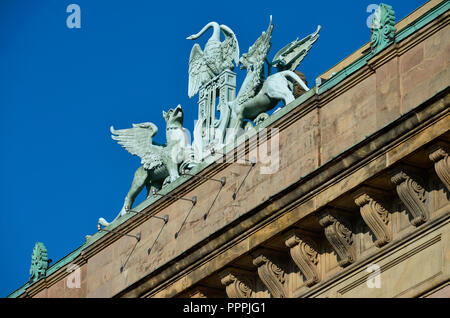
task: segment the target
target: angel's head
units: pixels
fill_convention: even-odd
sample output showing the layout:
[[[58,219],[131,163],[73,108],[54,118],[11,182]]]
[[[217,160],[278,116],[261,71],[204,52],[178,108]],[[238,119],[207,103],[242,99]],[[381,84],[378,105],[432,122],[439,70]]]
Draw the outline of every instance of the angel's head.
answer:
[[[183,122],[183,111],[181,105],[179,105],[174,109],[169,109],[168,112],[163,111],[163,116],[166,122],[166,129],[174,128],[178,128],[182,126]]]

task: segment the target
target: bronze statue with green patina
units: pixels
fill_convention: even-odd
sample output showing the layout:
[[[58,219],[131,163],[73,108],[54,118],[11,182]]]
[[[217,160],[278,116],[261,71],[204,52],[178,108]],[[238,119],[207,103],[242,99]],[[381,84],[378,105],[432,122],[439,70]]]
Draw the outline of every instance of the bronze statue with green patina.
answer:
[[[286,105],[294,101],[293,88],[292,82],[297,82],[306,93],[309,89],[303,81],[297,74],[293,72],[306,55],[312,45],[317,39],[320,25],[315,33],[301,41],[296,40],[283,48],[275,55],[275,59],[269,66],[278,68],[278,72],[265,77],[264,68],[267,57],[272,45],[271,41],[271,37],[273,29],[272,18],[270,16],[270,23],[267,31],[263,32],[261,35],[249,49],[247,53],[243,54],[239,61],[241,68],[246,70],[247,74],[236,98],[228,103],[230,111],[230,116],[225,139],[225,144],[232,142],[237,136],[238,131],[245,127],[246,120],[257,121],[266,112],[272,109],[281,101]]]
[[[189,134],[183,126],[183,110],[179,104],[175,109],[170,109],[167,113],[163,111],[163,116],[166,122],[166,145],[160,145],[153,142],[153,138],[158,131],[157,126],[150,122],[135,124],[130,129],[116,130],[111,126],[112,138],[133,155],[138,155],[141,159],[141,165],[134,174],[134,178],[130,189],[127,195],[122,209],[116,219],[126,214],[132,207],[136,197],[142,191],[144,187],[147,189],[147,197],[151,194],[153,189],[159,190],[162,186],[176,180],[179,176],[179,165],[188,158],[190,150]],[[110,224],[103,218],[99,218],[99,224],[106,226]]]

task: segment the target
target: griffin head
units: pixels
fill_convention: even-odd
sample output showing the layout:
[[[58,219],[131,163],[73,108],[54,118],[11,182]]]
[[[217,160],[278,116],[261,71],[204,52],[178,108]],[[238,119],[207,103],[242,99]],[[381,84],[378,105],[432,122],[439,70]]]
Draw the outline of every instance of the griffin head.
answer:
[[[182,127],[183,123],[183,111],[181,105],[179,105],[174,109],[169,109],[168,112],[163,111],[163,116],[166,122],[166,129]]]
[[[253,62],[252,56],[247,53],[245,53],[240,57],[239,61],[240,69],[242,70],[247,69],[251,69],[251,67],[255,62],[254,60]]]
[[[247,58],[247,53],[245,53],[240,57],[239,62],[239,67],[241,70],[246,69],[248,65]]]

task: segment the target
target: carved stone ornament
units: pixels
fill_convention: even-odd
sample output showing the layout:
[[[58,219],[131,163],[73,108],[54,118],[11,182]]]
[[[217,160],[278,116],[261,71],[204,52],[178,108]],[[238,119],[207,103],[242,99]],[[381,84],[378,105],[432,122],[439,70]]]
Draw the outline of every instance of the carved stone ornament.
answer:
[[[43,243],[37,242],[34,247],[32,255],[32,258],[30,270],[30,282],[36,282],[41,278],[46,276],[46,272],[49,266],[50,259],[48,259],[47,250]]]
[[[355,194],[354,199],[357,206],[360,207],[360,212],[364,221],[376,237],[375,246],[380,247],[386,244],[392,240],[391,217],[388,211],[383,206],[381,202],[371,190],[364,187]]]
[[[221,278],[221,282],[226,288],[226,293],[229,298],[250,298],[254,295],[255,284],[254,279],[245,274],[240,271],[228,269],[219,274]]]
[[[434,162],[434,167],[437,174],[439,178],[450,192],[450,158],[448,152],[448,148],[446,144],[442,143],[438,143],[431,147],[428,151],[429,155],[429,159]]]
[[[342,217],[337,215],[339,213],[334,213],[328,210],[322,211],[319,216],[319,222],[325,229],[325,235],[327,239],[339,257],[339,265],[343,267],[347,266],[356,261],[356,250],[354,244],[353,238],[353,234],[350,226],[346,220]]]
[[[414,226],[418,226],[426,222],[429,218],[429,212],[425,204],[426,200],[426,192],[419,182],[417,177],[412,175],[409,171],[404,168],[398,168],[392,172],[391,180],[396,186],[397,193],[400,199],[406,207],[409,212],[413,218],[411,222]]]
[[[274,262],[274,257],[269,255],[263,251],[253,254],[253,264],[258,267],[258,273],[259,277],[264,284],[268,289],[274,298],[286,298],[287,296],[286,291],[284,285],[286,281],[286,275],[284,271]]]
[[[379,52],[391,44],[395,37],[396,28],[395,27],[395,13],[391,6],[382,3],[375,12],[372,24],[371,49],[373,53]]]
[[[300,232],[296,231],[292,231],[285,235],[285,242],[286,246],[290,248],[290,254],[295,263],[303,274],[305,278],[305,285],[310,287],[316,284],[321,280],[320,276],[319,261],[319,254],[317,246],[312,240],[304,237]]]

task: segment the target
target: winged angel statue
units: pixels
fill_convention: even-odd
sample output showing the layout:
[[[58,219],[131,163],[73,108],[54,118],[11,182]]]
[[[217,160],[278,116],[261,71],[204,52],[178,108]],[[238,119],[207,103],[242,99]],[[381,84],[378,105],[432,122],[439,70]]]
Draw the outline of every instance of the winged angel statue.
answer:
[[[216,22],[210,22],[198,33],[190,36],[186,39],[193,40],[202,36],[209,28],[213,28],[213,33],[207,42],[203,52],[197,42],[192,48],[189,61],[189,76],[188,95],[190,98],[197,94],[201,86],[216,77],[224,70],[234,68],[233,61],[237,66],[239,59],[239,46],[235,34],[230,28],[225,25],[220,25]],[[221,31],[225,34],[225,39],[222,43],[220,40]]]
[[[146,186],[148,194],[150,196],[152,188],[159,189],[165,183],[169,183],[175,181],[179,176],[179,165],[184,160],[186,153],[190,150],[189,139],[189,135],[186,129],[182,127],[183,123],[183,110],[179,104],[175,109],[170,109],[167,113],[163,111],[163,116],[166,121],[166,133],[167,145],[158,145],[153,142],[153,138],[158,131],[157,125],[149,122],[134,124],[132,128],[126,129],[116,130],[111,126],[112,139],[116,140],[120,145],[133,155],[138,155],[141,159],[141,165],[136,172],[130,189],[127,195],[122,209],[114,221],[128,212],[133,205],[135,199],[141,190]],[[99,224],[106,226],[110,224],[103,218],[99,218]]]

